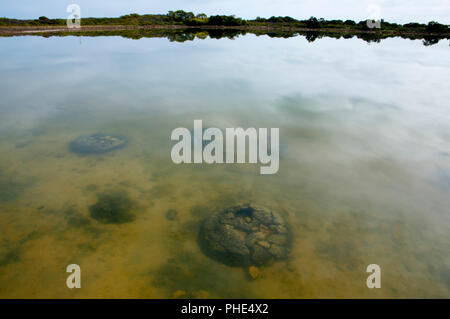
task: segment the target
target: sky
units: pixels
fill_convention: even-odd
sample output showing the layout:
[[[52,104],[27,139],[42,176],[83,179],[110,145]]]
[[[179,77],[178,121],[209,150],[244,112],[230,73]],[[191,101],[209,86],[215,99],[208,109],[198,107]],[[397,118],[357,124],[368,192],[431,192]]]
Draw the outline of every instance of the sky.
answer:
[[[180,9],[197,13],[234,15],[248,19],[252,19],[258,16],[264,17],[277,16],[289,16],[299,19],[305,19],[311,16],[321,17],[327,19],[351,19],[357,21],[365,20],[369,18],[381,18],[387,21],[400,23],[415,22],[426,23],[430,21],[436,21],[446,24],[450,24],[450,0],[0,0],[0,17],[21,18],[36,18],[40,16],[46,16],[50,18],[67,18],[66,7],[73,3],[80,5],[82,17],[114,17],[130,13],[146,14],[157,13],[167,13],[167,11]]]

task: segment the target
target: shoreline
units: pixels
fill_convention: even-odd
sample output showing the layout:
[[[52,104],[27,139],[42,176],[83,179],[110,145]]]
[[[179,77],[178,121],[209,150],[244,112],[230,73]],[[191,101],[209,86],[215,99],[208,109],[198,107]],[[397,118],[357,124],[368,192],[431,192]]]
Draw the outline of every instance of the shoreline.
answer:
[[[334,28],[310,28],[283,26],[278,27],[272,26],[223,26],[219,25],[199,26],[190,26],[173,24],[171,25],[148,25],[144,26],[128,25],[94,25],[82,26],[79,28],[70,28],[63,26],[0,26],[0,36],[6,36],[35,35],[51,33],[57,34],[65,32],[73,33],[91,31],[115,31],[138,30],[186,30],[190,29],[203,30],[234,30],[247,31],[270,32],[316,32],[329,33],[352,34],[367,34],[385,36],[422,36],[448,38],[449,33],[434,33],[424,32],[385,30],[358,30]]]

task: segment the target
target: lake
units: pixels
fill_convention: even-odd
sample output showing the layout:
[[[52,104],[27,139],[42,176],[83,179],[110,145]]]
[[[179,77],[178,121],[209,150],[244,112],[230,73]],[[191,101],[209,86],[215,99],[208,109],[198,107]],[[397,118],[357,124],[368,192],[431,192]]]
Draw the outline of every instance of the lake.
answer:
[[[427,47],[421,41],[392,38],[371,44],[356,38],[347,39],[321,38],[309,43],[304,37],[274,38],[249,34],[231,39],[199,39],[183,42],[170,42],[166,37],[134,40],[115,36],[87,37],[12,37],[0,39],[0,137],[0,298],[418,298],[450,298],[450,69],[449,46],[446,40]],[[202,221],[215,212],[246,201],[276,211],[285,218],[292,232],[292,247],[288,258],[260,268],[257,280],[251,278],[246,268],[228,266],[206,256],[199,247],[198,234]],[[202,120],[205,127],[230,128],[280,128],[280,168],[275,175],[260,175],[260,164],[174,164],[171,159],[171,131],[178,127],[192,128],[195,119]],[[78,155],[67,147],[76,137],[98,133],[125,135],[129,143],[123,148],[102,154]],[[125,197],[132,203],[134,220],[124,223],[104,223],[92,217],[92,207],[102,195]],[[66,266],[78,263],[82,273],[82,289],[66,288]],[[381,266],[381,289],[368,289],[366,267],[372,263]]]

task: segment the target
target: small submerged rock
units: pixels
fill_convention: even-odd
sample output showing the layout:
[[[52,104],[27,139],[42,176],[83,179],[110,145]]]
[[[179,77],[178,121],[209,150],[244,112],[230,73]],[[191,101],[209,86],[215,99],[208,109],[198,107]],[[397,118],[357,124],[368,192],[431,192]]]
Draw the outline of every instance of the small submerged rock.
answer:
[[[183,290],[178,290],[173,293],[172,298],[177,299],[181,299],[186,297],[187,295],[185,291]]]
[[[85,155],[90,154],[99,154],[122,148],[126,146],[128,142],[126,137],[120,135],[110,134],[104,134],[99,133],[88,136],[82,136],[76,139],[69,144],[69,148],[72,152]]]
[[[112,193],[110,194],[102,194],[98,195],[98,199],[97,203],[89,207],[91,217],[97,220],[102,223],[109,224],[118,224],[130,222],[134,220],[135,216],[133,212],[133,208],[135,207],[134,203],[130,200],[128,196],[122,193]]]
[[[168,209],[170,210],[166,211],[165,215],[166,219],[170,221],[174,221],[176,218],[178,214],[178,212],[177,211],[173,209]]]
[[[258,268],[254,266],[250,266],[249,269],[249,273],[250,277],[254,280],[258,279],[261,275],[261,273],[259,269],[260,268]]]
[[[291,241],[291,236],[287,226],[279,214],[275,213],[263,208],[260,208],[247,204],[234,206],[212,215],[205,220],[202,225],[199,236],[199,243],[205,254],[223,263],[234,266],[253,266],[266,265],[283,258],[287,257],[290,251]]]

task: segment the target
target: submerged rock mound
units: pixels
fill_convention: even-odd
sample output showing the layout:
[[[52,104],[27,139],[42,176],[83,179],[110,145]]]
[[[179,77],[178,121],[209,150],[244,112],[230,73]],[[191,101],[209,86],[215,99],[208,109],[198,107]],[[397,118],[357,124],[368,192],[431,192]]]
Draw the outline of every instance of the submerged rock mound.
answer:
[[[97,220],[102,223],[109,224],[118,224],[130,222],[134,220],[135,216],[133,212],[134,204],[125,194],[121,193],[113,193],[109,194],[102,194],[98,195],[98,199],[97,203],[89,207],[91,217]]]
[[[231,207],[221,212],[216,213],[206,219],[202,225],[199,236],[199,243],[205,254],[225,264],[233,266],[266,265],[278,260],[287,257],[290,251],[291,241],[291,236],[286,224],[279,214],[247,204],[244,204]]]
[[[117,149],[125,147],[127,144],[127,138],[123,136],[119,135],[109,134],[104,134],[98,133],[88,136],[82,136],[76,139],[69,144],[69,149],[73,152],[79,154],[99,154],[108,152]]]

